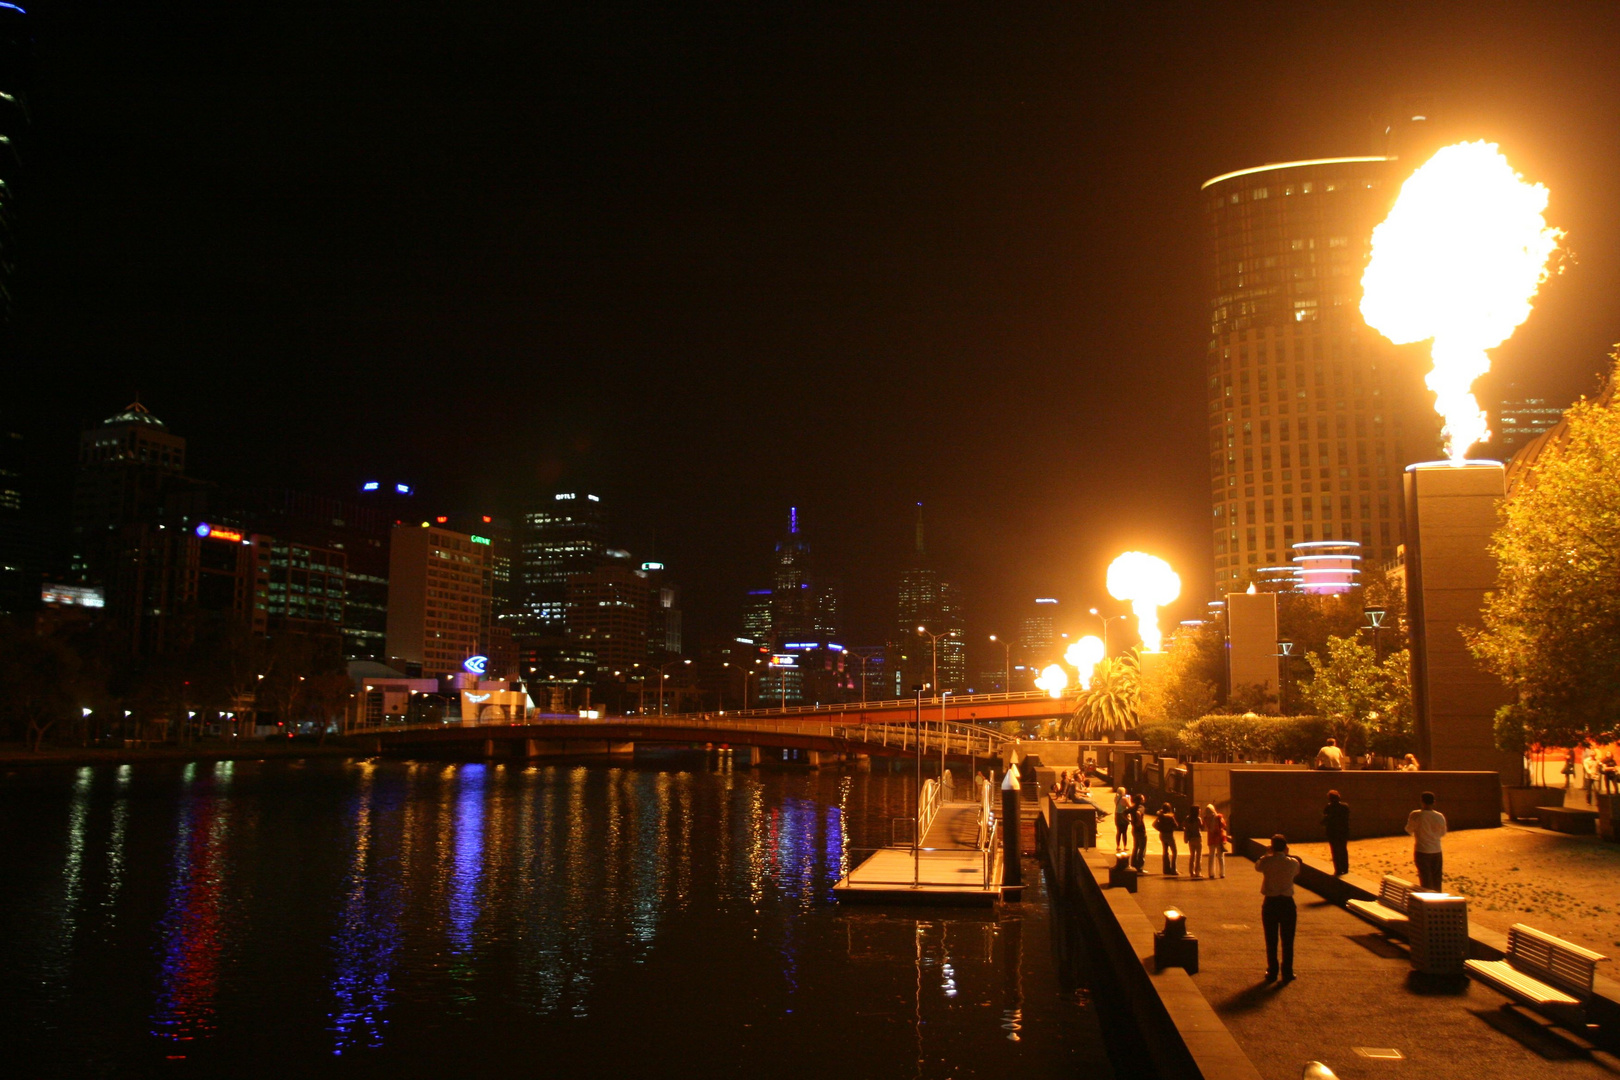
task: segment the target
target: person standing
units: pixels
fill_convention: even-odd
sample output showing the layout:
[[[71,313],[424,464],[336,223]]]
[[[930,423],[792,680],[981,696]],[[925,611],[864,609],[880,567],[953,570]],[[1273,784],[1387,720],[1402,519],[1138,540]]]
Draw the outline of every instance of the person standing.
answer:
[[[1131,796],[1122,789],[1116,789],[1114,795],[1114,815],[1116,834],[1116,854],[1127,850],[1127,840],[1130,828],[1130,812],[1132,804]]]
[[[1297,924],[1297,908],[1293,897],[1294,883],[1302,865],[1299,859],[1288,854],[1286,837],[1281,833],[1273,835],[1269,853],[1256,860],[1255,869],[1262,874],[1262,921],[1267,953],[1267,982],[1279,978],[1279,941],[1281,948],[1280,978],[1286,983],[1294,979],[1294,947]]]
[[[1570,789],[1572,785],[1572,780],[1575,770],[1575,750],[1572,748],[1566,751],[1566,757],[1562,771],[1564,779],[1564,786],[1566,791]]]
[[[1209,875],[1211,879],[1225,877],[1225,858],[1227,839],[1227,829],[1225,817],[1218,813],[1213,803],[1205,805],[1205,814],[1209,859]]]
[[[1340,792],[1331,789],[1327,794],[1328,802],[1324,809],[1322,822],[1331,851],[1335,877],[1341,876],[1349,872],[1348,848],[1350,811],[1349,805],[1341,801]]]
[[[1177,861],[1178,856],[1177,833],[1181,827],[1170,803],[1164,802],[1155,818],[1154,827],[1160,838],[1162,853],[1162,873],[1167,876],[1178,876]]]
[[[1344,752],[1337,745],[1335,738],[1330,737],[1319,751],[1315,760],[1314,767],[1319,770],[1336,771],[1343,771],[1345,762]]]
[[[1444,815],[1434,809],[1435,797],[1432,792],[1423,792],[1421,796],[1422,808],[1410,812],[1405,831],[1414,837],[1414,862],[1418,871],[1422,891],[1442,893],[1443,867],[1442,840],[1447,831],[1447,823]]]
[[[1584,785],[1587,805],[1592,805],[1594,801],[1594,795],[1601,772],[1595,749],[1586,751],[1583,762]]]
[[[1133,845],[1130,862],[1131,866],[1139,872],[1145,872],[1145,862],[1147,842],[1147,829],[1145,817],[1145,795],[1137,794],[1131,803],[1130,818]]]
[[[1189,857],[1190,875],[1192,879],[1201,879],[1202,873],[1203,824],[1199,809],[1194,805],[1188,809],[1184,819],[1184,838]]]

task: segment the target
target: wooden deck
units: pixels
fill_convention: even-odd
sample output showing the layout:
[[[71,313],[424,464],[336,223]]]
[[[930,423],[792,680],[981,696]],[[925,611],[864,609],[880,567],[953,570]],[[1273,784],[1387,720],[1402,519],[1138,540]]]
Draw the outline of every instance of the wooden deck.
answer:
[[[999,836],[989,857],[989,882],[985,882],[986,856],[979,848],[978,802],[946,802],[941,806],[915,858],[911,846],[891,846],[873,853],[834,886],[835,896],[842,901],[901,904],[992,905],[1001,899],[1002,866]]]

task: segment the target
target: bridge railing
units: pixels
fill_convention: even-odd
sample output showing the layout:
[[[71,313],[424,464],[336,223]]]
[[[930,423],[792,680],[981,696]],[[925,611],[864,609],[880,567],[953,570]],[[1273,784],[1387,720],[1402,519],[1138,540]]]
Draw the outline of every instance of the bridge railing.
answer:
[[[751,708],[727,714],[749,716],[777,716],[856,711],[916,710],[918,704],[915,696],[891,699],[880,699],[857,702],[828,703],[770,708]],[[1002,703],[1047,699],[1050,695],[1045,691],[1030,691],[936,696],[921,698],[923,711],[931,709],[938,711],[942,706]],[[1064,691],[1063,699],[1077,698],[1076,691]]]
[[[503,720],[482,724],[475,720],[445,720],[395,724],[387,723],[350,726],[350,734],[387,734],[410,731],[531,726],[538,722],[550,726],[593,728],[610,727],[637,730],[664,728],[713,731],[715,741],[724,741],[727,733],[745,733],[819,737],[884,746],[925,752],[977,757],[995,757],[1014,739],[993,728],[957,722],[925,719],[920,725],[897,716],[893,722],[875,723],[837,722],[830,718],[818,719],[717,713],[659,717],[638,717],[589,720],[570,716],[547,717],[543,720]]]

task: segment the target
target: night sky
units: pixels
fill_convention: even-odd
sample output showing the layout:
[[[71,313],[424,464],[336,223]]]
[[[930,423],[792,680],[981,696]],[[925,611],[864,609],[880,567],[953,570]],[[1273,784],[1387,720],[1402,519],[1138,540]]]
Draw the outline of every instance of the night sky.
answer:
[[[730,633],[742,590],[763,584],[769,546],[795,503],[823,565],[846,578],[854,642],[879,641],[893,619],[894,583],[921,499],[939,563],[966,588],[972,637],[1008,630],[1034,595],[1097,604],[1107,560],[1129,545],[1165,554],[1184,574],[1187,616],[1206,598],[1210,569],[1202,365],[1207,337],[1198,185],[1213,174],[1266,161],[1381,152],[1377,133],[1395,98],[1424,94],[1447,135],[1496,140],[1526,177],[1546,183],[1575,260],[1496,359],[1498,372],[1563,403],[1592,386],[1620,326],[1620,9],[1608,4],[1316,4],[1150,5],[425,4],[356,0],[319,4],[44,3],[30,4],[37,66],[17,211],[26,246],[15,284],[21,341],[4,413],[28,435],[37,478],[68,479],[78,429],[139,397],[190,443],[190,470],[202,476],[344,491],[365,477],[416,481],[424,511],[522,507],[528,493],[577,484],[603,493],[636,554],[663,558],[686,586],[689,626]],[[1000,665],[986,650],[969,670]]]

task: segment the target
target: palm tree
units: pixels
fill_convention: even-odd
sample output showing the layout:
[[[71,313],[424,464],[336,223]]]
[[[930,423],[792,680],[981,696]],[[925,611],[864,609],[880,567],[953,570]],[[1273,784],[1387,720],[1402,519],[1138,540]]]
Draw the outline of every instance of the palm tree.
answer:
[[[1137,655],[1133,651],[1127,655],[1102,660],[1093,671],[1090,688],[1080,694],[1075,712],[1062,724],[1064,733],[1069,738],[1092,739],[1102,738],[1115,732],[1134,729],[1138,722],[1137,708],[1140,669]]]

